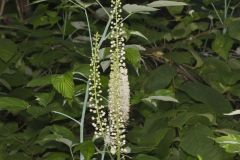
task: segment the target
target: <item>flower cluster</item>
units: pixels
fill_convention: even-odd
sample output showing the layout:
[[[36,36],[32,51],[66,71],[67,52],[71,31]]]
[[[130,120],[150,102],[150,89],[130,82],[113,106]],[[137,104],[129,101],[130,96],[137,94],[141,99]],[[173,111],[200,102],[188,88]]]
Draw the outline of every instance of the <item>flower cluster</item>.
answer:
[[[101,89],[99,70],[99,47],[97,44],[99,36],[97,34],[94,39],[94,47],[92,57],[91,67],[92,67],[90,78],[91,82],[90,93],[90,105],[91,111],[97,116],[92,118],[94,122],[93,125],[96,129],[95,134],[98,137],[103,137],[105,141],[105,145],[110,146],[111,153],[116,155],[118,160],[123,159],[123,153],[129,152],[126,148],[126,142],[125,137],[126,127],[129,117],[129,105],[130,93],[128,77],[128,71],[126,67],[125,60],[125,48],[123,24],[123,18],[121,17],[122,7],[121,0],[111,0],[111,20],[112,18],[111,26],[110,41],[111,45],[110,49],[111,57],[110,56],[111,63],[110,67],[111,67],[109,86],[108,108],[109,110],[108,119],[104,118],[105,116],[104,108],[101,104]],[[109,122],[107,125],[107,121]]]
[[[111,151],[114,155],[115,152],[119,158],[121,152],[122,153],[125,152],[125,143],[126,145],[125,136],[125,129],[129,116],[129,102],[130,94],[127,69],[125,62],[125,46],[124,41],[123,20],[121,16],[122,8],[121,0],[112,0],[112,6],[111,4],[112,9],[111,14],[113,20],[111,23],[111,50],[110,48],[111,56],[111,69],[109,85],[109,105],[108,103],[109,111],[109,119],[110,123],[109,127],[111,143]]]
[[[90,97],[89,102],[90,111],[94,114],[92,117],[93,124],[92,122],[92,124],[95,129],[95,134],[96,138],[100,137],[104,137],[104,136],[106,132],[107,120],[105,117],[106,114],[104,110],[104,106],[101,104],[103,99],[102,100],[101,93],[102,93],[101,86],[100,78],[99,65],[99,48],[98,44],[99,38],[100,37],[98,33],[96,33],[94,39],[93,37],[93,42],[94,46],[92,52],[91,64],[90,65],[92,69],[90,71],[91,73],[89,77],[90,84],[89,93]]]

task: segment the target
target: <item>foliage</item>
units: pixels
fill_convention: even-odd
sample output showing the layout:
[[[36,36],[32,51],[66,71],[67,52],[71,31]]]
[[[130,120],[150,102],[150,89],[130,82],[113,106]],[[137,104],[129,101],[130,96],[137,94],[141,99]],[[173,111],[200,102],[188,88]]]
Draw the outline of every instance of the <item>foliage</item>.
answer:
[[[135,160],[230,160],[239,159],[239,137],[240,133],[239,115],[230,116],[224,115],[239,109],[240,87],[240,56],[240,21],[238,16],[240,12],[239,0],[208,0],[198,1],[194,0],[164,1],[134,0],[130,2],[122,0],[125,19],[124,24],[126,43],[126,56],[131,92],[131,107],[130,118],[128,126],[127,143],[131,150],[128,156]],[[104,10],[108,11],[111,4],[107,1],[100,1],[104,8],[96,1],[77,1],[79,5],[66,0],[59,1],[55,0],[31,1],[30,8],[31,14],[25,14],[24,9],[19,11],[12,1],[6,2],[3,13],[0,17],[0,141],[0,159],[16,160],[20,159],[29,160],[65,160],[72,159],[72,154],[77,160],[80,153],[87,159],[105,157],[106,160],[112,158],[108,150],[104,150],[101,140],[92,140],[93,130],[91,126],[91,114],[88,110],[85,115],[84,136],[84,142],[80,143],[79,136],[83,130],[79,130],[79,124],[74,122],[79,120],[84,112],[84,101],[90,69],[91,52],[88,29],[85,15],[87,11],[92,32],[104,33],[104,29],[107,23],[107,15]],[[109,39],[105,38],[102,42],[99,55],[102,74],[101,79],[103,90],[103,96],[107,97],[109,66],[110,62],[109,58],[110,50],[108,45]]]

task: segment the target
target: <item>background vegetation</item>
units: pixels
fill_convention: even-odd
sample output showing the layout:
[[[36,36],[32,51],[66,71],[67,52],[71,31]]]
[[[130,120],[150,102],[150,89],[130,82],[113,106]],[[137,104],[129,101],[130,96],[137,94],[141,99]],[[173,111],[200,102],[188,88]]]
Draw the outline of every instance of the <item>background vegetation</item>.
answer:
[[[240,128],[238,115],[228,116],[223,114],[239,109],[240,101],[240,46],[240,5],[239,0],[181,0],[188,5],[171,6],[171,3],[158,4],[151,7],[149,0],[123,0],[124,8],[124,16],[131,14],[125,21],[125,25],[127,44],[127,57],[131,90],[131,112],[127,138],[131,153],[127,155],[135,160],[239,160],[240,145]],[[100,154],[95,148],[100,142],[92,142],[93,129],[91,125],[90,115],[88,111],[85,117],[84,143],[79,144],[79,125],[68,118],[56,113],[60,112],[80,120],[84,102],[91,52],[88,34],[88,30],[84,11],[67,0],[30,1],[30,5],[24,0],[8,1],[4,5],[2,0],[0,10],[0,153],[0,160],[65,160],[72,159],[71,154],[78,157],[80,150],[86,160],[93,158],[99,159]],[[107,22],[106,14],[98,3],[93,4],[88,2],[87,10],[92,31],[102,33]],[[105,89],[104,93],[107,98],[107,88],[109,68],[109,46],[104,42],[101,51],[102,83]],[[111,1],[100,1],[107,10]],[[107,154],[105,159],[111,159]]]

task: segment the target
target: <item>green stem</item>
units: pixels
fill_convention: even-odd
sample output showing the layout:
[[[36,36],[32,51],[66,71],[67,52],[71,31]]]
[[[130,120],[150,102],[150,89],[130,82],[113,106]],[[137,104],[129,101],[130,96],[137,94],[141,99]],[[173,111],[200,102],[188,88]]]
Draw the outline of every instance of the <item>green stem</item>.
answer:
[[[74,155],[71,147],[69,147],[69,149],[71,154],[72,160],[76,160],[74,158]]]
[[[104,145],[104,148],[101,154],[101,160],[104,160],[105,156],[106,145],[105,147]]]
[[[72,117],[63,113],[56,111],[52,111],[52,112],[63,116],[72,120],[81,126],[81,123]]]
[[[88,81],[86,89],[84,102],[83,107],[81,119],[80,134],[80,143],[83,143],[84,141],[84,125],[85,117],[87,106],[88,99],[89,95],[89,83]],[[80,152],[80,160],[84,160],[84,158],[82,154]]]
[[[91,29],[89,20],[87,11],[88,10],[84,9],[85,14],[88,27],[89,37],[90,41],[91,49],[93,49],[93,43],[91,33]]]
[[[101,38],[99,42],[99,46],[100,48],[103,42],[107,37],[107,32],[110,26],[112,19],[110,16],[109,19],[107,23]]]
[[[83,143],[84,139],[84,126],[85,116],[87,108],[87,105],[89,93],[89,83],[88,81],[85,95],[83,107],[81,120],[80,135],[80,143]],[[80,152],[80,159],[83,160],[84,160],[84,158],[82,154]]]

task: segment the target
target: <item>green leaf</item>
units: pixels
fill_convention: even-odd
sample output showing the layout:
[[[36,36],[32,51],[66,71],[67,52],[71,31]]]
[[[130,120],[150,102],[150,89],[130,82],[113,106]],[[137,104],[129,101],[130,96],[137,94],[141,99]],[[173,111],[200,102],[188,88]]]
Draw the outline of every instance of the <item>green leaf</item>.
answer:
[[[11,40],[5,39],[0,39],[0,60],[1,58],[4,62],[8,62],[17,52],[17,45],[13,42]]]
[[[129,141],[136,145],[130,146],[134,154],[135,153],[146,151],[151,151],[156,148],[168,132],[167,124],[166,120],[162,118],[159,114],[151,114],[151,116],[147,117],[146,118],[146,122],[145,122],[143,127],[136,127],[129,132],[127,137]]]
[[[158,0],[160,1],[155,1],[149,4],[148,5],[148,6],[153,7],[162,7],[177,6],[182,6],[187,5],[187,4],[183,2],[170,1]]]
[[[41,145],[43,145],[51,141],[54,141],[62,143],[68,146],[68,147],[72,147],[73,142],[77,140],[76,139],[72,131],[65,127],[63,126],[56,125],[52,126],[43,128],[38,139],[37,143]]]
[[[148,91],[149,91],[153,92],[163,88],[167,87],[175,76],[176,74],[175,68],[171,66],[167,65],[162,65],[153,71],[148,75],[146,80],[144,84],[145,89]]]
[[[213,41],[212,45],[212,49],[221,57],[226,60],[227,60],[229,56],[229,52],[231,49],[233,45],[233,40],[229,37],[227,35],[217,34],[214,41]]]
[[[174,102],[178,103],[178,100],[172,97],[168,96],[151,96],[147,98],[144,98],[144,100],[150,101],[154,100],[167,101]]]
[[[36,99],[40,105],[44,106],[45,107],[51,102],[55,94],[55,92],[52,92],[48,93],[37,93],[36,95]]]
[[[143,99],[142,98],[143,102],[147,102],[148,105],[149,103],[156,107],[157,107],[157,105],[156,101],[158,100],[163,101],[174,102],[178,103],[178,101],[175,97],[174,93],[170,90],[166,89],[163,89],[159,90],[150,95],[149,97]]]
[[[220,144],[220,146],[226,150],[226,152],[231,153],[240,153],[240,135],[229,135],[220,137],[214,139],[216,142]]]
[[[68,99],[73,99],[74,93],[74,86],[73,77],[72,73],[68,72],[68,73],[61,75],[56,75],[52,76],[52,77],[51,81],[54,88],[64,97]]]
[[[138,156],[133,159],[134,160],[160,160],[157,158],[152,156],[141,154],[138,155]]]
[[[123,8],[126,12],[131,13],[149,13],[147,12],[157,11],[158,9],[151,7],[143,5],[131,4],[127,4],[123,6]]]
[[[140,66],[141,56],[138,48],[126,48],[126,55],[125,53],[126,59],[127,61],[134,66],[135,69],[138,69]]]
[[[40,87],[48,85],[52,84],[51,83],[51,76],[46,76],[42,77],[36,78],[32,80],[29,82],[28,82],[27,86],[30,87]]]
[[[226,160],[228,156],[217,146],[215,145],[213,140],[212,140],[209,138],[213,136],[212,130],[206,126],[200,125],[201,126],[196,126],[184,131],[183,134],[181,141],[180,146],[184,151],[191,155],[196,157],[198,156],[202,157],[202,160]]]
[[[69,157],[69,155],[65,153],[57,152],[53,152],[55,153],[47,153],[47,156],[43,159],[50,160],[67,160]]]
[[[183,125],[187,123],[186,122],[192,118],[192,117],[196,114],[187,112],[184,112],[180,113],[173,119],[169,121],[169,125],[174,127],[178,127],[178,128],[182,129]]]
[[[135,35],[139,37],[143,38],[148,41],[150,40],[144,35],[140,32],[138,31],[129,31],[130,36],[131,35]]]
[[[95,149],[94,145],[92,141],[85,141],[85,142],[78,145],[74,148],[74,152],[79,151],[80,149],[80,151],[83,155],[85,159],[86,160],[91,160],[91,157],[94,155]]]
[[[239,20],[234,20],[236,21],[233,21],[230,23],[228,27],[228,31],[230,36],[231,37],[240,41],[240,34],[239,30],[240,22]]]
[[[9,110],[18,111],[26,109],[30,106],[26,101],[16,98],[10,97],[0,97],[0,109],[4,109]]]
[[[199,102],[201,102],[208,105],[212,110],[214,112],[219,114],[226,113],[230,112],[232,109],[232,107],[230,103],[226,100],[224,96],[219,93],[215,90],[205,85],[199,83],[185,82],[180,88],[182,91],[187,93],[190,97]]]

